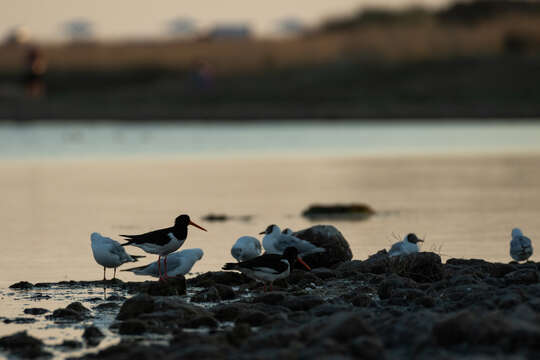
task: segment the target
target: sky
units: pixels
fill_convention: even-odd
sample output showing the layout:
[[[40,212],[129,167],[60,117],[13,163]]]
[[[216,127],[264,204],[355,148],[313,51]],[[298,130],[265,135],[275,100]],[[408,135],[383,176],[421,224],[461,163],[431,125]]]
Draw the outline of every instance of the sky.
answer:
[[[14,27],[25,26],[34,40],[61,40],[65,38],[62,25],[73,20],[83,19],[92,23],[95,36],[101,39],[151,38],[166,34],[167,23],[176,18],[189,18],[194,20],[198,29],[207,29],[217,24],[243,23],[249,24],[256,34],[268,34],[275,30],[277,22],[286,18],[295,18],[307,25],[313,25],[330,16],[347,14],[353,12],[366,5],[375,4],[379,6],[403,6],[411,3],[430,6],[445,4],[448,0],[276,0],[269,1],[251,0],[161,0],[152,1],[141,0],[0,0],[0,39],[5,37]]]

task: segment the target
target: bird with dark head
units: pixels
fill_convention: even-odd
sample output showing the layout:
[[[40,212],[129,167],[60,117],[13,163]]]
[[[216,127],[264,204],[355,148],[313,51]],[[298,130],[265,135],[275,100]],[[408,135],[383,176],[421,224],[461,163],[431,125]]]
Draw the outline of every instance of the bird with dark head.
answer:
[[[265,254],[250,260],[236,263],[227,263],[223,266],[222,270],[238,270],[247,276],[264,284],[264,290],[266,293],[266,284],[269,283],[271,291],[273,282],[277,280],[287,278],[296,261],[298,261],[309,270],[311,269],[298,255],[298,250],[292,246],[285,249],[282,255],[274,254]]]
[[[394,243],[388,253],[390,257],[397,256],[406,255],[419,252],[418,242],[424,242],[424,239],[419,239],[414,233],[410,233],[405,236],[403,240],[398,242]]]
[[[184,214],[177,217],[175,220],[174,226],[156,230],[141,234],[135,235],[120,235],[129,241],[126,243],[122,244],[122,246],[132,245],[140,248],[146,252],[159,255],[158,261],[160,280],[165,280],[168,278],[167,271],[167,255],[175,251],[181,247],[187,238],[188,230],[188,226],[191,225],[196,227],[202,230],[207,231],[206,229],[191,221],[189,216]],[[160,262],[161,257],[164,257],[164,274],[161,273]]]

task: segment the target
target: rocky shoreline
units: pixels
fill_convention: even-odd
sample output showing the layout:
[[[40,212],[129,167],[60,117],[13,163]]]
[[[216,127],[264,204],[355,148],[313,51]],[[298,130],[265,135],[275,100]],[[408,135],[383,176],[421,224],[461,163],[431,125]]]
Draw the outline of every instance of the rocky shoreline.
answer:
[[[450,259],[444,265],[436,253],[424,252],[390,259],[384,250],[363,261],[357,260],[343,262],[330,268],[317,268],[310,272],[294,270],[288,279],[275,284],[274,291],[264,293],[261,286],[235,272],[208,272],[187,280],[180,278],[165,284],[154,282],[128,283],[117,281],[108,284],[135,294],[125,300],[121,298],[104,302],[93,309],[95,313],[106,309],[117,313],[110,328],[121,336],[121,341],[94,354],[85,354],[84,358],[125,359],[155,357],[163,358],[262,359],[285,358],[365,358],[372,359],[413,358],[417,359],[479,357],[540,359],[540,282],[539,263],[492,263],[481,260]],[[0,338],[0,347],[3,351],[23,357],[48,356],[41,341],[23,333]],[[92,315],[89,309],[76,302],[47,316],[75,321]],[[104,334],[96,327],[87,327],[81,340],[87,346],[100,341]],[[42,284],[18,284],[23,292],[31,286],[47,286]],[[163,341],[157,343],[146,340],[157,337]],[[72,286],[87,286],[81,282],[72,282]],[[26,312],[31,316],[40,310]]]

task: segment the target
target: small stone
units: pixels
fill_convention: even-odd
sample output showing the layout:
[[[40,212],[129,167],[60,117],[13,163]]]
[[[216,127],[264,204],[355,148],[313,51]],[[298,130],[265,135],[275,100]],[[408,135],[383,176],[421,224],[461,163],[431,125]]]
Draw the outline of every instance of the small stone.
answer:
[[[95,310],[100,311],[112,311],[117,309],[121,306],[119,304],[112,302],[107,302],[98,305],[94,307]]]
[[[3,322],[7,324],[12,323],[21,324],[25,324],[37,322],[35,318],[27,318],[21,317],[17,317],[13,319],[4,319]]]
[[[75,311],[75,312],[83,314],[88,313],[91,311],[85,307],[79,302],[74,302],[70,304],[65,308],[67,309]]]
[[[33,284],[30,283],[26,281],[22,281],[18,282],[9,286],[10,289],[13,289],[24,290],[33,288]]]
[[[79,321],[80,321],[84,319],[84,315],[71,309],[65,308],[61,308],[53,311],[52,315],[51,315],[47,317],[53,319],[58,320]]]
[[[23,310],[25,314],[36,315],[41,315],[45,313],[49,312],[49,310],[42,308],[28,308]]]
[[[140,294],[125,301],[120,310],[116,318],[120,320],[125,320],[131,318],[135,318],[140,315],[145,313],[149,313],[155,310],[155,306],[154,299],[150,296],[146,294]]]

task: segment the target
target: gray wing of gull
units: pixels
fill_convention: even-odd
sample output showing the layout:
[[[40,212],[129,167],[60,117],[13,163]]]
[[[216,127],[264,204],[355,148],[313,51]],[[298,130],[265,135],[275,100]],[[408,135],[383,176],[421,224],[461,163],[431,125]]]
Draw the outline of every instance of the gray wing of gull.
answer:
[[[404,252],[403,251],[404,244],[400,241],[401,242],[394,243],[388,252],[389,256],[395,256],[400,255]]]
[[[325,249],[316,246],[308,241],[300,239],[296,237],[289,235],[281,234],[274,244],[275,249],[282,253],[284,252],[287,247],[295,247],[298,251],[299,255],[305,255],[318,252],[324,252]]]
[[[111,240],[110,246],[110,250],[112,254],[117,255],[120,260],[123,263],[136,261],[136,260],[132,258],[119,243],[113,240]]]

